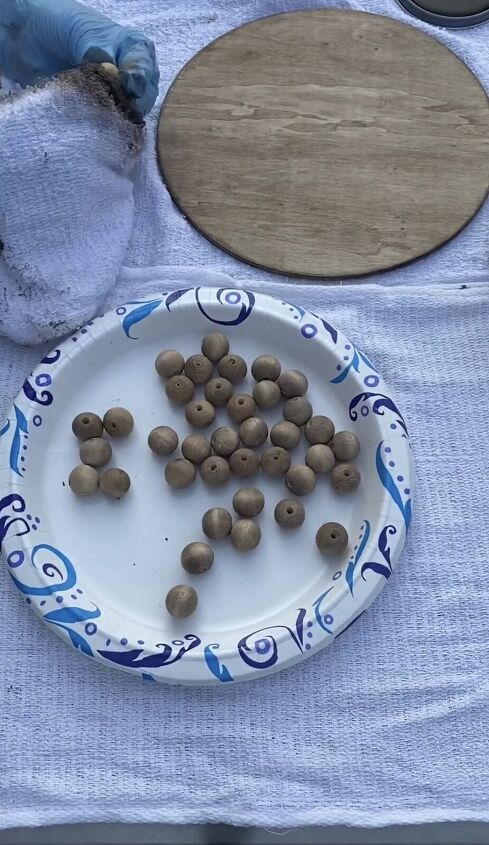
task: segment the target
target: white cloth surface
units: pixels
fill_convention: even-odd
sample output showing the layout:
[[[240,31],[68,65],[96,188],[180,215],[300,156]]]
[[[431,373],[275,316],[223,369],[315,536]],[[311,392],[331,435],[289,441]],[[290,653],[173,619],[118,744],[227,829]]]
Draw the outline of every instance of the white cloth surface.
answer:
[[[84,821],[216,822],[273,827],[343,823],[363,825],[458,820],[488,821],[489,623],[488,598],[489,520],[485,487],[489,469],[486,429],[489,354],[487,266],[488,207],[456,240],[429,258],[361,285],[327,286],[290,284],[245,265],[218,251],[193,229],[173,207],[158,174],[152,140],[156,111],[149,122],[149,139],[136,185],[136,220],[124,270],[107,306],[163,287],[221,283],[211,271],[222,270],[249,286],[295,302],[326,316],[369,353],[395,391],[411,431],[417,477],[414,518],[409,539],[397,571],[370,610],[331,647],[287,671],[249,684],[197,690],[151,685],[95,665],[53,636],[25,607],[1,566],[0,638],[3,664],[0,685],[0,821],[3,827]],[[210,40],[246,19],[303,6],[305,1],[236,0],[92,0],[97,9],[142,29],[156,41],[165,87],[183,63]],[[0,339],[0,413],[6,406],[41,353]],[[432,31],[469,62],[486,84],[489,76],[487,26],[465,32]],[[389,13],[416,25],[392,0],[325,4]]]

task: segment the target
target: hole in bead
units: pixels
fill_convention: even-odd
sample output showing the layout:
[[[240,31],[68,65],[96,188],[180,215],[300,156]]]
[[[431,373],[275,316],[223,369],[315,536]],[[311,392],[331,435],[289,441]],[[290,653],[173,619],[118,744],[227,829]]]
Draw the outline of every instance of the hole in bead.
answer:
[[[247,461],[247,457],[246,456],[242,456],[241,459],[242,462],[246,462]]]
[[[90,421],[88,417],[84,417],[82,420],[82,423],[86,425],[89,424]]]
[[[200,404],[196,406],[197,411],[201,411],[203,410],[203,406]]]
[[[348,478],[349,476],[350,478],[350,473],[348,470],[344,472],[344,476]]]
[[[218,469],[216,468],[218,468],[216,464],[212,464],[211,466],[211,470],[214,471]]]
[[[295,512],[294,511],[292,507],[288,507],[286,510],[287,514],[291,515]]]
[[[228,360],[231,365],[235,365],[236,364],[236,360],[234,358],[232,358]]]
[[[240,398],[239,400],[238,398],[237,404],[241,406],[244,404],[244,399]]]
[[[217,390],[221,389],[221,385],[222,387],[221,383],[217,382],[215,386]]]
[[[332,532],[331,534],[330,532],[330,538],[333,540],[335,540],[337,537],[336,533]]]
[[[277,461],[279,458],[280,457],[276,454],[273,455],[273,460]]]

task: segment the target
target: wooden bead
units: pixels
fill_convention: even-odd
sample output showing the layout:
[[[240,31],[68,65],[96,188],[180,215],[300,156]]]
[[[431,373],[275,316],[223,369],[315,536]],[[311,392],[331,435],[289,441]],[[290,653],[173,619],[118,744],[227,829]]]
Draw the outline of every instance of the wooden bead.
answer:
[[[284,499],[277,504],[274,511],[274,516],[277,523],[280,527],[287,528],[295,528],[299,527],[304,523],[305,515],[305,510],[301,502],[295,499]]]
[[[229,400],[227,404],[227,410],[230,417],[235,423],[239,424],[249,417],[255,416],[256,412],[256,403],[252,396],[248,394],[234,394]]]
[[[282,399],[282,395],[279,386],[275,381],[267,380],[263,380],[255,384],[253,391],[253,397],[260,408],[264,410],[270,410],[276,407]]]
[[[205,384],[211,378],[213,369],[212,362],[204,355],[200,354],[196,354],[189,357],[185,363],[185,374],[194,384],[199,385]]]
[[[263,510],[265,503],[265,499],[263,494],[258,488],[242,488],[235,493],[233,500],[233,508],[240,516],[250,518],[258,515]]]
[[[198,434],[191,434],[184,439],[181,446],[183,457],[195,464],[201,464],[205,459],[211,455],[212,449],[210,441],[205,436]]]
[[[261,466],[262,470],[268,477],[277,478],[283,477],[290,467],[290,457],[288,452],[283,448],[274,446],[265,451],[261,458]]]
[[[157,426],[148,434],[148,444],[151,451],[160,456],[167,456],[173,453],[177,447],[179,441],[177,433],[171,428],[167,426]]]
[[[211,547],[206,542],[192,542],[183,549],[181,555],[181,563],[183,568],[189,573],[194,575],[198,574],[202,574],[210,569],[214,562],[214,553]]]
[[[315,444],[306,451],[305,459],[306,465],[312,469],[317,474],[324,474],[330,472],[335,464],[335,457],[330,447],[324,444]]]
[[[100,481],[99,485],[102,492],[109,497],[115,499],[120,499],[127,494],[130,488],[130,477],[123,469],[117,468],[113,468],[105,471],[100,477]]]
[[[340,553],[347,547],[349,538],[346,530],[340,523],[330,522],[322,525],[317,532],[316,537],[316,544],[322,554],[329,555],[334,555]]]
[[[229,479],[231,470],[226,459],[220,456],[211,456],[203,461],[200,467],[200,473],[204,482],[210,486],[217,486],[226,483]]]
[[[132,415],[127,409],[120,407],[115,407],[108,410],[104,416],[103,421],[103,425],[106,432],[111,436],[115,438],[121,438],[129,435],[132,431],[134,427],[134,420]]]
[[[84,412],[77,415],[72,422],[72,429],[73,433],[79,440],[84,441],[89,439],[102,437],[103,431],[103,423],[101,418],[96,414],[89,412]]]
[[[202,340],[202,353],[211,361],[215,363],[229,353],[229,341],[222,333],[216,332],[208,335]]]
[[[316,476],[312,469],[305,465],[295,465],[290,468],[285,477],[285,482],[288,489],[295,495],[308,495],[316,488]]]
[[[281,447],[290,451],[297,447],[301,438],[301,432],[299,427],[293,423],[285,420],[274,425],[270,433],[270,439],[273,444]]]
[[[181,353],[175,350],[167,350],[160,353],[157,357],[155,363],[155,369],[160,376],[164,378],[170,378],[183,372],[185,361]]]
[[[309,401],[303,397],[293,397],[286,401],[283,408],[283,415],[285,419],[299,426],[304,424],[309,420],[312,415],[312,407]]]
[[[235,522],[231,531],[231,541],[234,548],[239,551],[247,551],[255,549],[259,545],[261,538],[261,531],[258,525],[252,519],[240,519]]]
[[[225,508],[219,507],[214,507],[205,512],[202,519],[202,526],[204,534],[211,539],[215,540],[222,539],[229,535],[232,527],[232,518],[230,513]]]
[[[251,448],[255,448],[264,444],[268,436],[268,427],[266,423],[263,419],[256,417],[250,417],[242,422],[239,429],[239,436],[244,446]]]
[[[239,383],[246,377],[247,371],[247,365],[243,358],[237,355],[231,354],[227,354],[218,362],[218,369],[219,375],[235,384]]]
[[[83,464],[74,468],[70,474],[69,479],[69,485],[72,491],[77,495],[83,497],[91,495],[97,491],[99,484],[99,474],[95,468]]]
[[[314,415],[306,422],[304,429],[304,434],[307,440],[311,445],[320,444],[328,444],[333,436],[335,430],[334,425],[330,418],[320,415]]]
[[[286,399],[303,396],[307,392],[308,386],[308,381],[305,375],[299,371],[295,370],[285,372],[281,373],[278,382],[281,392]]]
[[[193,382],[186,376],[182,374],[171,377],[168,381],[165,389],[167,397],[172,401],[179,405],[185,405],[191,400],[194,394],[195,387]]]
[[[269,380],[275,381],[279,378],[281,371],[281,365],[278,359],[272,355],[261,355],[254,360],[251,367],[251,371],[253,376],[256,381]]]
[[[226,404],[233,394],[233,385],[229,380],[221,377],[211,378],[207,383],[204,390],[205,398],[216,407],[221,407]]]
[[[204,428],[212,424],[215,418],[215,410],[213,405],[204,399],[199,399],[195,400],[191,400],[185,407],[185,415],[189,424],[197,428]]]
[[[253,450],[245,448],[240,448],[233,453],[230,458],[230,466],[233,473],[242,478],[250,478],[258,472],[260,467],[260,460]]]
[[[230,427],[221,427],[214,431],[211,438],[212,447],[217,455],[228,457],[239,447],[239,433]]]
[[[355,491],[359,486],[361,479],[360,473],[356,466],[349,464],[337,464],[331,472],[331,483],[336,492],[342,494],[346,494]]]
[[[341,462],[349,462],[356,459],[360,451],[360,441],[355,433],[348,431],[340,431],[335,434],[330,445],[334,453],[337,460]]]
[[[108,463],[112,457],[112,448],[109,442],[101,438],[92,438],[82,443],[79,453],[81,462],[95,468],[100,467]]]
[[[175,618],[186,618],[194,613],[198,605],[198,597],[196,592],[192,587],[185,585],[177,585],[170,590],[167,595],[165,601],[166,608],[169,614]]]
[[[165,477],[167,482],[172,488],[179,489],[183,489],[192,484],[195,478],[196,472],[194,465],[189,460],[182,458],[177,458],[170,461],[165,468]]]

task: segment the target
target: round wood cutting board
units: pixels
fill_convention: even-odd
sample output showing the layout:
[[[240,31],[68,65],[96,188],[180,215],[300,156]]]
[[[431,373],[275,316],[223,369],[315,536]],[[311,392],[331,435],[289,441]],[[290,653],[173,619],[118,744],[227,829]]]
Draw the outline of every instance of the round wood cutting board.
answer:
[[[473,217],[487,196],[489,179],[489,110],[487,97],[476,77],[448,48],[416,29],[388,18],[367,13],[326,9],[282,14],[256,20],[224,35],[196,55],[182,70],[170,88],[161,111],[158,133],[158,154],[162,173],[174,201],[197,229],[223,249],[252,264],[285,274],[326,278],[356,276],[392,268],[430,252],[457,234]]]

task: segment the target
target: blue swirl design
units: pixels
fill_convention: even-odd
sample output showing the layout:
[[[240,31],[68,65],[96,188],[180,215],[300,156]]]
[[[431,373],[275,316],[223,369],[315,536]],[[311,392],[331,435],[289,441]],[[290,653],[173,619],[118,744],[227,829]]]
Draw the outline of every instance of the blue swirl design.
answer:
[[[318,624],[323,630],[329,634],[333,633],[331,629],[327,626],[332,624],[334,620],[330,613],[323,617],[323,613],[321,606],[326,597],[334,588],[334,586],[329,588],[324,592],[314,601],[313,606],[316,620]]]
[[[10,420],[7,419],[4,425],[0,430],[0,437],[7,433],[10,427]]]
[[[376,455],[376,466],[378,475],[381,482],[399,509],[403,518],[407,530],[410,524],[412,515],[411,508],[411,497],[404,502],[400,491],[392,475],[387,467],[384,463],[382,457],[382,448],[385,441],[381,441],[377,448]]]
[[[258,630],[242,638],[238,643],[238,651],[242,660],[250,666],[254,668],[261,669],[267,668],[275,664],[278,658],[278,648],[276,640],[274,636],[268,632],[274,630],[283,630],[287,631],[298,648],[300,652],[303,652],[303,623],[306,613],[304,608],[299,609],[295,625],[295,631],[284,625],[279,625],[269,626]],[[258,639],[250,646],[248,640],[261,634],[267,634]],[[251,656],[250,652],[254,652],[258,657],[258,659]]]
[[[24,499],[18,494],[10,494],[0,500],[0,511],[10,509],[14,512],[14,515],[4,515],[0,517],[0,550],[1,552],[3,542],[11,527],[20,522],[23,530],[17,530],[15,536],[22,536],[30,532],[30,527],[27,521],[19,516],[15,516],[16,513],[24,513],[26,506]]]
[[[286,301],[282,301],[282,304],[288,306],[290,311],[297,311],[297,316],[293,318],[302,320],[304,317],[306,312],[303,308],[293,303]]]
[[[214,643],[207,645],[204,650],[204,656],[207,666],[211,672],[217,679],[223,683],[233,681],[233,678],[225,665],[221,663],[218,657],[213,650],[217,650],[220,644]]]
[[[192,289],[190,288],[188,289],[181,289],[174,291],[168,295],[167,294],[166,301],[166,307],[168,311],[171,311],[171,306]]]
[[[337,343],[338,335],[337,330],[332,326],[325,320],[312,312],[311,312],[313,316],[317,319],[319,319],[323,326],[323,327],[330,336],[333,343],[335,344]]]
[[[368,571],[372,571],[388,579],[392,573],[391,552],[389,544],[388,535],[393,535],[397,534],[397,528],[393,525],[387,525],[382,530],[379,536],[378,547],[386,563],[371,561],[367,562],[362,566],[361,573],[363,580],[366,580],[364,573]]]
[[[48,560],[41,564],[42,572],[49,578],[59,578],[60,582],[41,587],[28,585],[10,571],[10,575],[18,589],[24,594],[30,596],[46,596],[58,592],[69,590],[76,584],[76,574],[72,563],[61,551],[48,544],[38,544],[31,550],[30,563],[34,568],[38,568],[37,557],[47,553],[55,557],[56,563]],[[14,563],[16,569],[25,561],[25,553],[19,550],[15,554],[19,556]],[[25,530],[22,534],[28,533]]]
[[[42,359],[41,363],[52,364],[56,363],[59,359],[61,356],[61,349],[57,349],[52,352],[48,354]]]
[[[163,300],[160,298],[155,300],[143,301],[132,301],[127,304],[139,306],[126,313],[122,322],[123,329],[127,337],[131,339],[137,339],[131,333],[131,328],[149,316],[153,311],[159,307]]]
[[[352,369],[358,373],[360,368],[360,361],[370,370],[375,373],[378,372],[365,354],[359,350],[356,346],[352,344],[353,351],[353,355],[351,359],[342,370],[330,383],[335,384],[340,384],[345,380]]]
[[[24,393],[29,400],[43,406],[48,406],[52,404],[53,400],[53,396],[51,392],[47,390],[41,390],[38,394],[35,387],[30,383],[29,379],[26,379],[22,388]],[[46,374],[41,374],[36,377],[36,381],[38,380],[44,379],[45,384],[40,383],[36,386],[45,386],[51,383],[51,377]]]
[[[349,561],[345,574],[345,578],[350,590],[351,595],[353,596],[353,590],[354,572],[364,550],[370,535],[370,521],[365,520],[362,527],[361,541],[359,543],[357,550],[353,559]]]
[[[92,650],[86,639],[77,632],[70,628],[69,625],[80,623],[88,619],[98,618],[101,614],[99,608],[94,605],[95,610],[91,611],[77,606],[60,608],[47,613],[43,616],[44,620],[64,630],[68,635],[74,647],[80,650],[89,656],[93,656]]]
[[[14,408],[16,420],[16,425],[13,436],[11,445],[9,461],[11,470],[21,477],[22,477],[19,467],[19,460],[21,441],[21,434],[28,435],[28,426],[26,418],[22,411],[14,404]]]
[[[255,297],[253,293],[248,291],[222,288],[218,289],[216,296],[218,302],[222,305],[240,305],[240,309],[238,314],[235,318],[229,319],[217,319],[211,316],[205,309],[200,299],[200,292],[203,288],[195,288],[195,296],[197,305],[200,311],[207,319],[216,324],[220,325],[235,326],[244,322],[250,315],[255,304]]]
[[[385,415],[385,408],[396,416],[396,421],[407,435],[408,431],[405,421],[397,406],[390,397],[383,394],[372,392],[363,392],[354,397],[351,401],[349,407],[349,416],[352,421],[358,420],[358,413],[357,406],[362,405],[362,415],[367,416],[369,410],[365,403],[374,398],[377,397],[372,404],[372,410],[374,414],[381,416]]]
[[[116,651],[98,650],[98,654],[103,658],[115,664],[136,669],[156,668],[169,665],[178,661],[183,658],[186,653],[198,646],[201,642],[200,638],[193,634],[188,634],[183,638],[188,642],[181,644],[181,641],[176,641],[181,645],[175,653],[175,641],[171,644],[158,644],[157,647],[162,648],[162,652],[141,657],[145,649],[133,649],[125,651]]]

